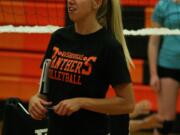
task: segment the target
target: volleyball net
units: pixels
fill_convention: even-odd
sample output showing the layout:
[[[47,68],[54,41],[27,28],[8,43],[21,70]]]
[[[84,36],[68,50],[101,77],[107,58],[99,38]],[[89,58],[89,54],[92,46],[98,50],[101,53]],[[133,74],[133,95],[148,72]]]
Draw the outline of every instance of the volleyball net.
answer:
[[[15,25],[10,24],[6,25],[0,25],[0,33],[51,33],[55,31],[60,28],[64,27],[63,25],[59,26],[57,24],[45,25],[40,25],[36,24],[31,26],[29,25]],[[161,28],[157,28],[145,27],[147,28],[133,29],[129,29],[125,28],[124,30],[124,34],[127,36],[141,36],[158,35],[180,35],[180,29],[175,29]]]
[[[7,25],[5,26],[0,26],[0,33],[51,33],[62,27],[58,26],[49,25],[45,26],[19,26]],[[180,35],[180,29],[176,29],[160,28],[141,28],[143,29],[133,30],[124,29],[124,34],[127,36],[140,36],[157,35]]]

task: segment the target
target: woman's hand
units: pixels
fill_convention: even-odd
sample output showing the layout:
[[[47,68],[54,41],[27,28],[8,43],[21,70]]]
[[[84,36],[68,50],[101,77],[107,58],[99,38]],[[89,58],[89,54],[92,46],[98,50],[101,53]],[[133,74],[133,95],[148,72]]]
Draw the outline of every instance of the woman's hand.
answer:
[[[36,95],[35,95],[30,99],[29,104],[29,109],[28,109],[30,114],[32,118],[37,120],[41,120],[46,117],[47,109],[44,107],[50,105],[51,103],[52,102],[47,102],[47,101],[41,98],[40,97],[37,93]]]
[[[79,110],[80,109],[82,104],[81,105],[82,101],[81,98],[74,98],[70,99],[66,99],[62,101],[60,101],[57,105],[53,107],[55,113],[62,116],[69,116],[73,113]]]
[[[161,88],[160,84],[160,80],[158,76],[157,75],[153,75],[155,76],[152,76],[150,80],[150,84],[153,89],[155,92],[159,92]]]

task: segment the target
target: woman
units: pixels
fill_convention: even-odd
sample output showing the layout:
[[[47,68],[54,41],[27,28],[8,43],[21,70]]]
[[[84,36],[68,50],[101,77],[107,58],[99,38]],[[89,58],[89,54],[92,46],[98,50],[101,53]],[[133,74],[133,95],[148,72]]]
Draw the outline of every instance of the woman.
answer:
[[[51,58],[51,62],[49,70],[49,75],[50,83],[49,81],[50,90],[48,97],[49,103],[41,97],[39,93],[38,93],[31,98],[29,106],[29,111],[33,119],[44,119],[47,109],[43,106],[51,105],[52,111],[49,112],[49,128],[48,135],[108,135],[108,119],[107,114],[110,115],[126,114],[131,112],[134,107],[134,98],[128,68],[131,59],[126,46],[124,38],[120,12],[119,0],[68,0],[68,10],[70,18],[74,23],[74,26],[60,29],[53,33],[47,50],[44,59]],[[116,92],[117,96],[109,99],[105,98],[108,87],[111,83]]]
[[[176,115],[176,104],[177,100],[178,90],[180,87],[180,48],[179,44],[180,40],[180,36],[172,35],[173,36],[165,35],[167,36],[163,36],[163,40],[160,52],[158,51],[160,43],[160,36],[151,36],[149,42],[148,53],[149,57],[150,73],[151,78],[150,80],[150,84],[157,94],[158,106],[158,117],[161,122],[162,122],[163,126],[163,128],[161,128],[155,131],[155,134],[168,134],[172,132],[172,127],[174,119],[175,121]],[[160,0],[158,4],[156,6],[152,17],[153,21],[154,27],[166,27],[170,29],[180,29],[180,1],[178,0]]]

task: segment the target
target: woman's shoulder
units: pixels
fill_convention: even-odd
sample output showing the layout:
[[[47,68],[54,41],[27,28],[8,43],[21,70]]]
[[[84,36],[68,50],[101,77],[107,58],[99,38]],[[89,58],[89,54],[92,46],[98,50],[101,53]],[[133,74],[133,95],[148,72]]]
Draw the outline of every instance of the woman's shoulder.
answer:
[[[61,27],[52,33],[52,36],[68,36],[71,32],[73,28],[72,26],[69,26],[65,27]]]
[[[160,10],[163,12],[165,12],[167,8],[171,5],[173,1],[171,0],[159,0],[159,1],[156,6],[156,8],[162,9]]]

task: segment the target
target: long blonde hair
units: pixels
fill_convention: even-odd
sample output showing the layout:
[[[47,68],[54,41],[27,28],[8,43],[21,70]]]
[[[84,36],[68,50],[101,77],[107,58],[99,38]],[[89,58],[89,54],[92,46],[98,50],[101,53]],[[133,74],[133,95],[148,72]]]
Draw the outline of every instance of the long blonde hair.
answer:
[[[97,18],[100,24],[102,25],[112,32],[117,40],[122,46],[124,53],[126,61],[128,67],[133,66],[134,66],[129,52],[126,43],[125,38],[123,32],[123,25],[122,20],[121,7],[119,1],[120,0],[103,0],[102,4],[97,13]],[[109,21],[110,20],[112,21]]]

